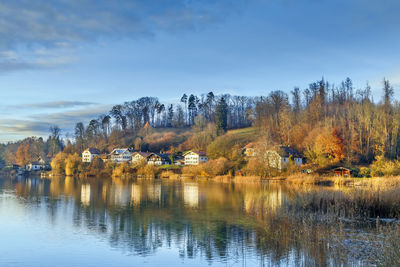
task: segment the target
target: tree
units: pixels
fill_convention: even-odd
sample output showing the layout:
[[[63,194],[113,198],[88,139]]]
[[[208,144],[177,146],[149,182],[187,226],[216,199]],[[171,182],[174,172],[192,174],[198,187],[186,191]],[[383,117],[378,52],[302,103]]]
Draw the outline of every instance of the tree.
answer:
[[[293,105],[293,110],[296,115],[300,112],[301,106],[301,100],[300,89],[297,87],[295,87],[293,91],[291,91],[292,96],[293,100],[292,99]]]
[[[224,97],[221,97],[217,105],[216,110],[216,120],[217,134],[219,135],[224,133],[227,129],[227,121],[228,107]]]
[[[171,127],[172,126],[172,122],[174,115],[174,109],[173,104],[170,104],[168,107],[167,125],[167,127]]]
[[[186,120],[187,122],[188,118],[188,109],[187,104],[188,96],[185,94],[184,93],[180,100],[180,102],[184,103],[184,106],[186,110],[186,116],[185,114]]]
[[[60,138],[61,130],[57,125],[54,125],[50,127],[50,135],[48,140],[49,146],[49,153],[52,157],[53,156],[59,152],[62,151],[63,147],[63,146],[62,142]]]

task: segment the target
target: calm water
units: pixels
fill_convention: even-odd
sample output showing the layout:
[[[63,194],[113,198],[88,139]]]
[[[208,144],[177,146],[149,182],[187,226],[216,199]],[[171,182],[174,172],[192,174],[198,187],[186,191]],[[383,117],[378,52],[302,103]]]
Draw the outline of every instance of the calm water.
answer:
[[[310,195],[310,191],[277,184],[252,185],[138,180],[132,181],[105,179],[82,179],[66,177],[54,179],[26,178],[0,178],[0,266],[176,266],[180,265],[203,266],[261,266],[280,265],[301,266],[349,264],[370,264],[381,251],[377,249],[385,235],[378,230],[375,223],[362,223],[353,219],[358,211],[339,211],[333,206],[322,205],[308,210],[304,209],[316,195]]]

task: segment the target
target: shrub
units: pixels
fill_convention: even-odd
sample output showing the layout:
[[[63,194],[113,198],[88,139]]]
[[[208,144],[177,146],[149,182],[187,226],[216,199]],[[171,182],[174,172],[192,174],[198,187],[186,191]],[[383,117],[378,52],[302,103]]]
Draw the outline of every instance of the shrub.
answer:
[[[130,163],[121,163],[123,164],[118,164],[115,168],[112,173],[112,176],[117,177],[119,177],[132,174],[134,173],[134,169],[128,164]]]
[[[148,164],[143,167],[138,168],[138,172],[137,170],[138,175],[142,175],[146,177],[155,177],[160,173],[160,169],[156,166],[152,164]]]
[[[371,175],[374,176],[395,176],[400,175],[400,161],[396,160],[391,161],[386,159],[382,156],[378,156],[376,160],[372,163],[370,167],[371,169]]]
[[[63,152],[58,152],[52,160],[51,163],[52,170],[54,174],[58,175],[65,174],[65,161],[67,158],[67,154]]]
[[[371,169],[366,167],[361,167],[358,173],[358,177],[363,177],[370,178],[371,176]]]
[[[223,157],[222,157],[215,160],[209,160],[208,162],[198,165],[189,166],[185,166],[182,170],[182,173],[187,175],[196,176],[212,176],[223,175],[228,173],[231,167],[229,160]]]
[[[75,153],[67,156],[67,157],[65,160],[65,173],[67,176],[71,176],[76,175],[83,170],[81,165],[82,161],[80,156],[76,153]]]

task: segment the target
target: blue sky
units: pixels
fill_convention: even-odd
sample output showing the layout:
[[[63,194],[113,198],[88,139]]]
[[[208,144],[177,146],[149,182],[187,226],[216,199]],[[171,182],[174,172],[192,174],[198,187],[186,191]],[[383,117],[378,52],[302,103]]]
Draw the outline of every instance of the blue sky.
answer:
[[[233,1],[223,0],[125,0],[117,1],[99,0],[55,1],[5,0],[0,3],[0,93],[2,101],[0,105],[0,142],[14,140],[33,135],[46,136],[50,124],[58,124],[64,129],[64,133],[70,132],[75,122],[88,120],[108,110],[111,106],[146,95],[159,97],[161,101],[172,102],[185,93],[206,93],[211,90],[217,93],[227,93],[245,95],[266,95],[274,89],[289,92],[295,85],[304,88],[311,82],[324,77],[331,82],[338,84],[349,75],[357,88],[364,87],[367,81],[371,84],[376,102],[380,99],[382,78],[387,77],[394,86],[396,98],[400,83],[400,33],[400,1],[336,0],[237,0]]]

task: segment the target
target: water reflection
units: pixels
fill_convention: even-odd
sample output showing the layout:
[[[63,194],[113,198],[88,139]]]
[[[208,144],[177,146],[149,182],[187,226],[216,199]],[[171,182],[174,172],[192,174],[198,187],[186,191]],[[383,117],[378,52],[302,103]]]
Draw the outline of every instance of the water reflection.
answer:
[[[343,246],[343,236],[362,234],[379,235],[369,226],[333,224],[318,222],[299,208],[307,201],[307,191],[303,192],[304,198],[299,198],[299,192],[280,184],[226,184],[186,182],[152,181],[146,180],[128,181],[120,179],[80,179],[68,177],[51,179],[29,178],[0,178],[0,186],[4,194],[12,190],[31,212],[39,213],[43,209],[50,222],[55,224],[60,218],[78,229],[84,228],[90,231],[91,235],[106,239],[110,247],[133,256],[162,257],[164,249],[169,249],[172,257],[178,259],[192,259],[197,261],[196,265],[202,265],[200,260],[204,260],[209,264],[266,265],[274,264],[295,265],[325,265],[371,263],[367,255],[350,253]],[[367,253],[377,253],[371,250]]]

